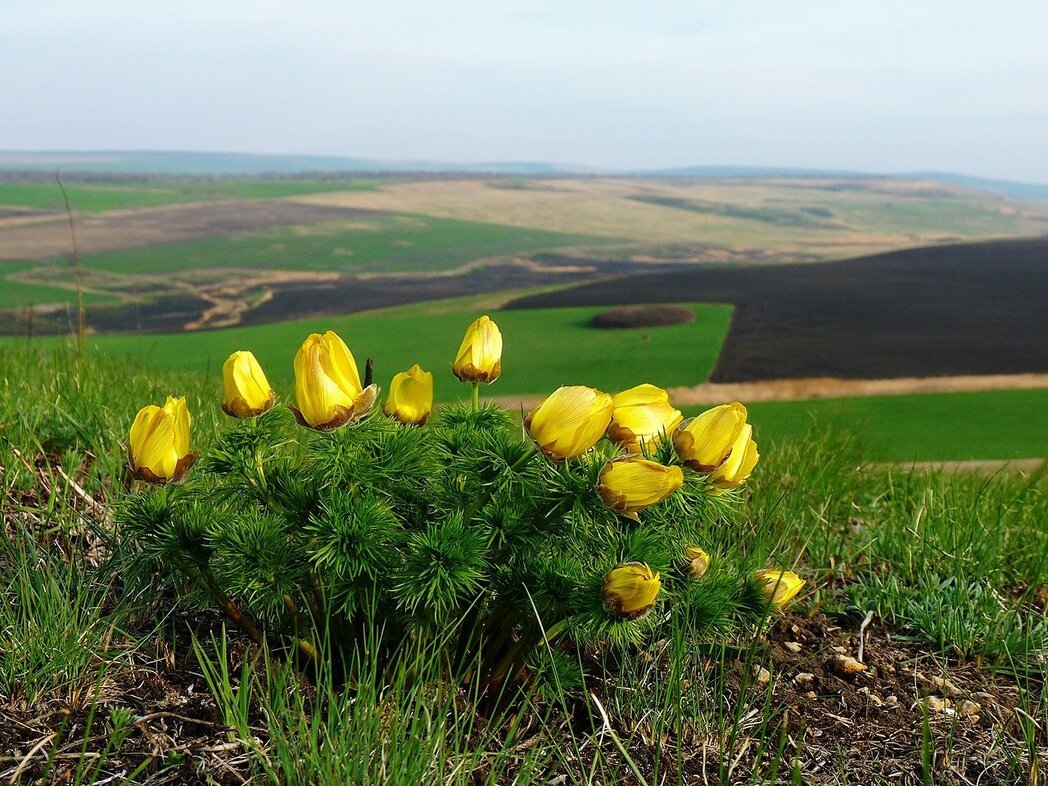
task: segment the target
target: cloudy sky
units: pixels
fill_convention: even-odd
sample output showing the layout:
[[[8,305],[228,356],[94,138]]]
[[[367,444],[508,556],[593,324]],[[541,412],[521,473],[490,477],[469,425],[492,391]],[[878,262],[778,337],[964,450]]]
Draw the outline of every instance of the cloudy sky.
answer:
[[[934,169],[1048,183],[1048,2],[933,0],[739,2],[575,0],[369,0],[89,0],[0,0],[0,149],[162,149],[325,154],[384,159],[547,161],[627,168],[697,165],[795,166],[895,172]]]

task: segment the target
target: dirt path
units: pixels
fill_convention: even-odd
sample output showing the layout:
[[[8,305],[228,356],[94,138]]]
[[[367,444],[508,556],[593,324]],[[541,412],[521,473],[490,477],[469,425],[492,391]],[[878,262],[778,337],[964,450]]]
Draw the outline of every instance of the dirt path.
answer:
[[[1012,472],[1028,474],[1032,473],[1043,467],[1048,459],[1042,458],[1018,459],[949,461],[926,461],[877,463],[873,466],[888,466],[908,471],[915,470],[922,470],[951,473],[970,473],[987,476],[1002,472]]]
[[[862,380],[818,377],[738,383],[704,383],[696,386],[668,388],[671,400],[677,406],[713,405],[735,400],[746,403],[770,401],[780,401],[953,392],[976,392],[993,390],[1048,389],[1048,374],[1032,374],[980,375]],[[540,395],[500,396],[496,401],[514,409],[524,406],[528,410],[543,400]]]
[[[775,380],[739,383],[705,383],[692,387],[677,387],[669,390],[672,401],[679,406],[713,404],[736,400],[748,402],[895,395],[953,392],[974,392],[1007,389],[1048,389],[1048,374],[1027,373],[1006,375],[976,375],[862,380],[819,377]]]

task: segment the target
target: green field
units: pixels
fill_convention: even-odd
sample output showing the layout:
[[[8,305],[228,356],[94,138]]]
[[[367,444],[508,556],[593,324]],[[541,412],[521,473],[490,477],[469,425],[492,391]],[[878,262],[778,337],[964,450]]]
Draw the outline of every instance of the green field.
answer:
[[[227,180],[190,179],[178,181],[88,183],[76,182],[64,183],[72,210],[87,212],[102,212],[112,210],[147,207],[173,203],[236,198],[248,199],[284,197],[311,193],[370,189],[375,187],[375,180],[335,181],[301,181]],[[61,191],[56,182],[16,182],[0,181],[0,207],[9,206],[54,211],[65,210]]]
[[[606,242],[600,238],[478,222],[409,215],[369,215],[353,221],[332,221],[118,251],[84,254],[82,263],[88,272],[95,270],[129,276],[166,274],[221,268],[273,269],[291,271],[334,271],[351,273],[388,272],[442,272],[482,258],[534,253],[579,244],[593,245]],[[17,306],[40,299],[33,285],[9,281],[4,305]],[[72,278],[67,261],[51,259],[35,264],[39,277],[51,279],[55,276]]]
[[[276,386],[289,395],[292,385],[291,361],[298,346],[309,333],[333,329],[347,341],[362,368],[365,358],[374,357],[376,380],[385,387],[393,374],[417,362],[434,373],[437,400],[451,400],[467,391],[452,375],[449,368],[466,326],[480,313],[481,304],[451,301],[344,316],[193,333],[135,336],[102,336],[89,339],[92,350],[116,358],[125,357],[155,369],[200,371],[216,377],[225,358],[235,349],[252,349]],[[565,384],[586,384],[613,391],[646,381],[665,386],[693,385],[706,379],[711,372],[730,323],[731,306],[712,304],[691,305],[697,319],[692,324],[651,329],[599,330],[587,324],[600,307],[492,312],[504,335],[503,378],[483,392],[492,395],[543,393]]]
[[[71,264],[67,261],[55,265],[61,265],[62,278],[68,279],[69,287],[61,287],[44,284],[31,284],[5,279],[0,287],[0,309],[17,309],[35,305],[62,303],[75,304],[76,300],[75,290],[71,288],[74,280]],[[1,268],[6,276],[25,272],[33,267],[33,263],[5,263]],[[113,302],[113,298],[107,295],[90,291],[84,291],[84,301],[87,305]]]
[[[352,221],[336,221],[274,229],[123,251],[84,255],[84,264],[89,268],[125,274],[175,272],[200,268],[243,267],[291,270],[362,272],[428,272],[446,270],[473,260],[493,256],[532,252],[584,242],[600,242],[595,238],[485,223],[405,215],[368,215]]]
[[[863,442],[865,456],[875,460],[907,461],[1033,458],[1048,457],[1048,389],[844,398],[754,403],[748,406],[758,438],[771,443],[800,440],[815,426],[824,428],[839,427],[859,435]],[[689,414],[695,414],[700,408],[689,408]]]

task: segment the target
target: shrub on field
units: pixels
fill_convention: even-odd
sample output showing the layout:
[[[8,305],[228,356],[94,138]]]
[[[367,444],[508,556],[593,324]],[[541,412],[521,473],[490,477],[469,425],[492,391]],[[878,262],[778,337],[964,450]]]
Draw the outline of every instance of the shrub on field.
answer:
[[[695,319],[695,313],[687,307],[665,304],[646,304],[615,307],[599,313],[592,318],[591,323],[594,327],[609,329],[652,327],[692,323]]]
[[[431,423],[432,375],[416,367],[395,376],[382,412],[373,411],[378,387],[361,378],[349,348],[333,333],[309,336],[295,358],[296,392],[292,413],[273,407],[276,396],[251,353],[235,352],[225,366],[225,412],[238,417],[192,470],[188,411],[182,399],[143,408],[131,429],[129,458],[134,473],[154,484],[124,499],[120,513],[121,530],[135,556],[138,577],[154,584],[167,583],[198,603],[218,606],[259,643],[289,642],[307,659],[326,650],[348,663],[359,646],[377,647],[393,656],[419,643],[440,650],[458,677],[495,685],[516,674],[537,648],[572,642],[615,647],[637,644],[666,621],[688,625],[697,638],[761,621],[770,608],[787,603],[803,583],[789,572],[754,572],[703,551],[703,528],[731,524],[741,487],[759,458],[743,406],[733,402],[684,422],[661,389],[646,384],[613,396],[583,386],[558,389],[519,424],[504,409],[479,404],[478,384],[498,379],[503,341],[496,325],[483,316],[470,327],[452,367],[458,378],[472,384],[472,402],[448,407]]]

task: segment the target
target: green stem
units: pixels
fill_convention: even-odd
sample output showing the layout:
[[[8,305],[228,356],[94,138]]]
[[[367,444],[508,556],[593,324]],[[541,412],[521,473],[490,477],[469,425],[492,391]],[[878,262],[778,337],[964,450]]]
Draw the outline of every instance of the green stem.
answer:
[[[260,631],[250,619],[243,614],[232,599],[221,589],[214,574],[209,565],[204,564],[200,566],[201,576],[225,614],[244,631],[251,641],[261,646],[265,646],[265,640]]]
[[[472,382],[472,408],[474,413],[479,412],[479,382]]]
[[[317,650],[310,640],[308,626],[301,617],[297,608],[291,596],[284,594],[283,601],[291,619],[296,636],[296,645],[301,652],[312,660],[317,660],[319,656]]]

